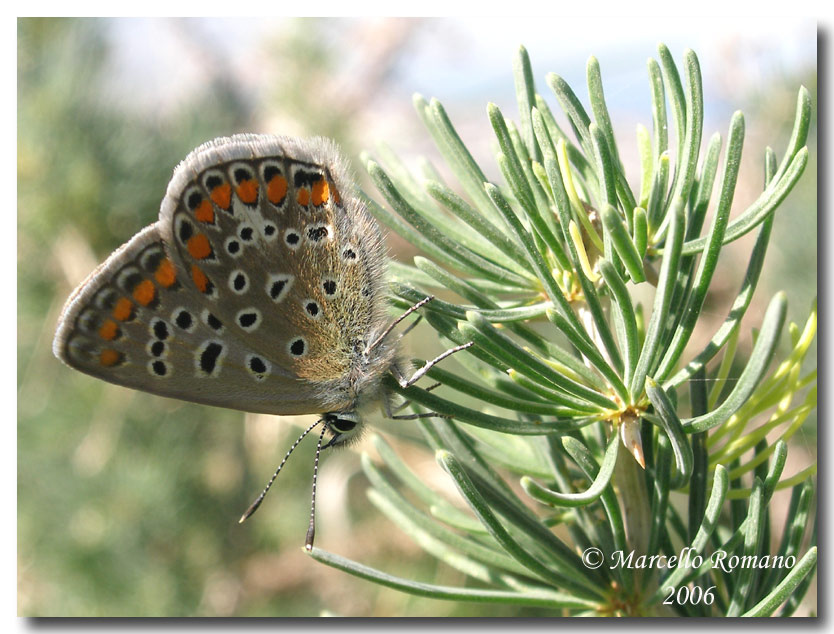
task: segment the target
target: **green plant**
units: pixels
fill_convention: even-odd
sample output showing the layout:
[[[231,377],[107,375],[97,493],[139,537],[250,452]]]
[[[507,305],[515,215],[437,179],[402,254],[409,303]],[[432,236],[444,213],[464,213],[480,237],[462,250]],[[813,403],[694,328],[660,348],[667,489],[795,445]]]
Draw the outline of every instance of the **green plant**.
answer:
[[[430,257],[414,257],[414,265],[391,263],[394,304],[403,309],[433,291],[444,296],[427,305],[426,320],[448,343],[476,342],[456,359],[466,372],[457,374],[444,364],[427,372],[447,393],[413,387],[403,392],[417,412],[423,407],[455,418],[419,420],[423,437],[469,507],[464,511],[422,483],[380,436],[373,439],[388,473],[363,455],[371,501],[432,555],[463,572],[476,583],[461,588],[424,584],[393,576],[314,548],[312,557],[350,573],[404,591],[435,598],[533,606],[571,615],[750,615],[793,614],[811,581],[816,563],[816,530],[805,544],[813,509],[815,465],[782,480],[788,440],[816,405],[815,370],[803,375],[800,367],[817,329],[815,305],[803,329],[790,324],[791,349],[778,364],[773,362],[785,324],[786,300],[781,292],[771,299],[746,361],[736,358],[743,319],[759,280],[775,212],[800,177],[807,162],[810,96],[800,88],[793,134],[780,162],[769,148],[764,161],[764,189],[756,201],[730,221],[744,137],[744,115],[732,116],[722,162],[720,134],[712,136],[701,156],[703,105],[699,64],[694,52],[685,52],[682,76],[665,46],[659,46],[659,61],[649,60],[653,130],[637,129],[642,174],[638,191],[628,184],[605,102],[598,61],[591,57],[587,70],[591,112],[587,112],[566,82],[552,73],[546,79],[570,125],[575,142],[565,133],[534,86],[527,51],[521,49],[514,65],[521,123],[508,122],[494,104],[487,111],[499,145],[495,155],[505,183],[490,184],[457,134],[440,103],[415,97],[415,107],[468,200],[443,183],[438,171],[427,164],[419,181],[387,152],[386,168],[368,159],[368,173],[392,212],[368,196],[373,215]],[[697,355],[687,353],[724,246],[754,229],[757,233],[741,288],[725,320]],[[787,520],[775,556],[771,551],[769,503],[775,490],[793,487]],[[779,557],[758,569],[712,565],[715,551],[730,557]],[[656,288],[648,312],[635,300],[635,289]],[[520,491],[502,473],[520,475]],[[671,566],[669,557],[686,554],[689,560]],[[708,207],[715,198],[714,211],[704,235]],[[598,549],[605,565],[586,559]],[[619,565],[609,565],[616,552],[624,553]],[[676,141],[670,148],[669,116]]]

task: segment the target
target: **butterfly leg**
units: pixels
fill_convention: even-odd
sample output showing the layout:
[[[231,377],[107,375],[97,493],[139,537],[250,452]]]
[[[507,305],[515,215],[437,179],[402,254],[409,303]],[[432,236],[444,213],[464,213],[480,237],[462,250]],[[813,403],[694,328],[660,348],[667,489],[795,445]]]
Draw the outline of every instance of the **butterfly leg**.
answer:
[[[408,406],[412,402],[409,400],[405,400],[404,402],[391,411],[392,414],[396,414]],[[424,389],[427,392],[431,391],[442,385],[438,382]]]
[[[468,342],[450,349],[446,351],[434,359],[428,362],[420,369],[415,372],[410,378],[406,378],[396,365],[391,370],[398,382],[403,388],[407,388],[411,386],[424,376],[429,369],[439,362],[452,354],[472,346],[474,342]],[[440,418],[451,418],[451,416],[434,412],[401,415],[395,414],[411,402],[407,400],[395,410],[391,411],[389,406],[386,406],[386,412],[389,418],[396,420],[410,420],[435,417]],[[425,390],[430,391],[441,385],[440,383],[436,383]]]
[[[444,359],[453,354],[469,347],[475,343],[471,341],[447,350],[435,358],[429,361],[421,368],[415,372],[410,378],[406,379],[399,371],[395,371],[395,376],[402,388],[407,388],[411,386],[421,378],[435,365]]]
[[[422,321],[424,315],[418,315],[416,319],[410,324],[398,335],[397,339],[398,341],[402,339]]]
[[[371,350],[381,343],[396,326],[409,315],[420,308],[428,302],[433,300],[434,296],[429,295],[412,306],[396,319],[370,344],[367,349]],[[416,325],[417,322],[408,327],[403,335]]]
[[[453,416],[447,414],[443,414],[435,412],[426,412],[424,413],[417,413],[401,415],[393,415],[389,417],[393,420],[412,420],[424,418],[453,418]]]
[[[406,414],[396,414],[412,402],[407,400],[393,410],[390,403],[387,400],[383,402],[383,406],[386,417],[392,420],[413,420],[423,418],[451,418],[451,416],[433,412]],[[425,391],[428,391],[442,385],[437,382]],[[398,376],[399,372],[394,370],[395,376]]]

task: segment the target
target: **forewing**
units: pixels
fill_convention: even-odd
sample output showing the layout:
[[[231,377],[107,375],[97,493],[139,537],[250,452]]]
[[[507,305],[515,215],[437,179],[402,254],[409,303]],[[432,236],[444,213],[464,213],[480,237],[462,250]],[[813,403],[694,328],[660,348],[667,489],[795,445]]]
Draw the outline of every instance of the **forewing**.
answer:
[[[70,297],[61,316],[53,347],[56,355],[71,367],[110,382],[165,396],[248,411],[281,414],[318,413],[311,388],[287,371],[273,365],[220,328],[216,328],[211,313],[197,293],[188,286],[166,252],[156,224],[146,228],[115,252],[87,278]]]

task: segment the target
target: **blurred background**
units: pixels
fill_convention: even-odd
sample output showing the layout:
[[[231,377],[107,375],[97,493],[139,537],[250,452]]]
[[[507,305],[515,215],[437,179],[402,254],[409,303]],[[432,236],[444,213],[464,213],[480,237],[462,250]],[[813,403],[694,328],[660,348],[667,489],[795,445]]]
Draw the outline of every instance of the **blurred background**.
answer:
[[[686,46],[695,50],[701,61],[706,106],[705,141],[716,131],[725,136],[732,111],[744,111],[748,129],[735,213],[754,200],[762,186],[762,157],[768,144],[781,156],[789,137],[800,83],[811,91],[816,121],[816,24],[810,21],[766,20],[640,20],[468,19],[19,19],[18,24],[18,357],[18,614],[49,616],[501,616],[541,614],[530,610],[443,602],[413,597],[375,586],[314,562],[302,552],[308,514],[314,440],[301,445],[258,514],[241,527],[236,520],[265,483],[307,419],[265,417],[183,403],[112,386],[66,368],[51,355],[51,343],[58,314],[69,292],[109,253],[154,219],[173,168],[194,146],[213,137],[242,131],[331,136],[341,144],[367,188],[357,155],[386,143],[410,166],[421,155],[439,158],[410,104],[413,92],[440,99],[489,178],[498,180],[485,104],[491,100],[516,119],[512,61],[519,43],[528,47],[539,89],[556,109],[543,78],[550,71],[563,75],[586,105],[585,64],[591,54],[600,60],[607,100],[630,176],[636,175],[635,125],[652,126],[646,60],[663,40],[679,62]],[[320,474],[317,546],[404,577],[440,584],[462,584],[462,575],[433,560],[391,526],[368,502],[358,459],[362,446],[325,457]],[[790,319],[803,323],[816,292],[816,122],[810,135],[810,163],[799,185],[779,211],[761,283],[745,324],[755,325],[776,289],[788,291]],[[707,311],[722,321],[740,283],[750,244],[736,244],[721,265]],[[398,449],[414,470],[441,486],[444,478],[431,455],[406,440]],[[410,260],[415,251],[396,237],[389,238],[392,257]],[[815,451],[815,418],[801,436],[807,452]],[[411,350],[429,356],[419,342],[420,328],[409,338]]]

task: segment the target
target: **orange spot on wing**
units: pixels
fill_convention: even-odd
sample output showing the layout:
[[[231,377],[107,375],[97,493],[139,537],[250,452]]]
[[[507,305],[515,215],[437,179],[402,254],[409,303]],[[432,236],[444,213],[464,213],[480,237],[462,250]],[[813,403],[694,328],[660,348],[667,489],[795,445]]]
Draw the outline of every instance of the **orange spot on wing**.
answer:
[[[333,201],[336,205],[341,203],[341,198],[339,193],[335,186],[331,186],[330,189],[332,193]]]
[[[176,282],[176,271],[170,259],[164,258],[160,263],[154,275],[157,282],[164,288],[168,288]]]
[[[137,303],[143,306],[148,306],[154,299],[156,294],[156,290],[153,284],[148,278],[140,282],[134,289],[132,294]]]
[[[211,198],[221,209],[228,209],[231,202],[231,187],[227,182],[214,188],[211,193]]]
[[[280,204],[284,199],[288,190],[288,182],[282,175],[278,174],[273,177],[268,184],[267,195],[268,199],[274,204]]]
[[[134,305],[127,297],[122,297],[115,304],[112,314],[114,318],[120,321],[125,321],[130,319],[133,315]]]
[[[187,245],[187,249],[191,257],[198,260],[208,258],[212,253],[212,249],[208,239],[205,234],[197,234],[188,239]]]
[[[123,360],[123,354],[113,349],[103,349],[99,355],[99,361],[102,366],[109,367],[115,366]]]
[[[199,221],[206,223],[214,223],[214,211],[211,202],[207,199],[203,199],[199,206],[195,209],[195,218]]]
[[[329,199],[329,186],[326,180],[322,178],[313,185],[312,190],[312,201],[315,206],[320,206]]]
[[[208,288],[209,281],[207,277],[199,267],[195,265],[192,265],[191,272],[192,279],[195,285],[200,292],[205,293]]]
[[[239,198],[245,203],[250,204],[256,202],[258,194],[258,182],[253,179],[248,179],[241,182],[237,187],[236,192]]]
[[[112,320],[107,319],[100,327],[98,332],[100,337],[106,340],[111,341],[117,337],[119,333],[119,329],[117,324]]]
[[[297,191],[297,201],[299,205],[305,206],[309,204],[310,200],[310,192],[306,189],[302,188]]]

